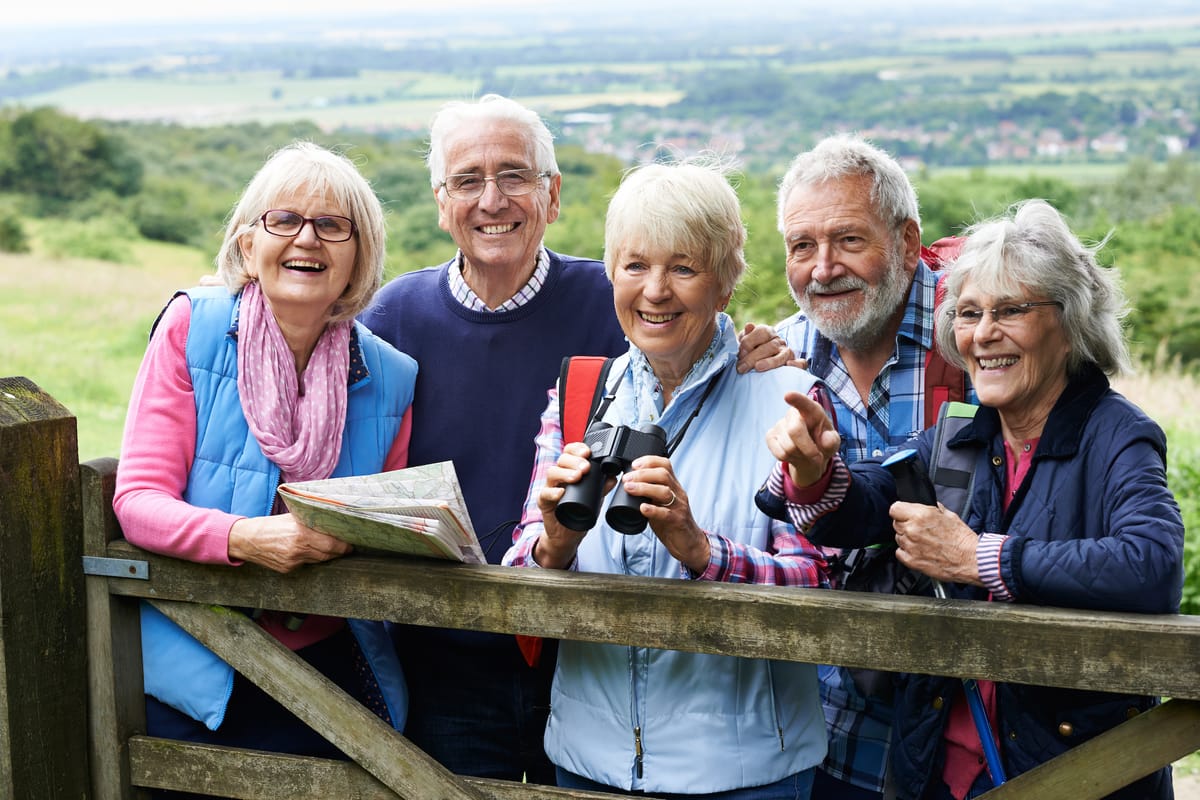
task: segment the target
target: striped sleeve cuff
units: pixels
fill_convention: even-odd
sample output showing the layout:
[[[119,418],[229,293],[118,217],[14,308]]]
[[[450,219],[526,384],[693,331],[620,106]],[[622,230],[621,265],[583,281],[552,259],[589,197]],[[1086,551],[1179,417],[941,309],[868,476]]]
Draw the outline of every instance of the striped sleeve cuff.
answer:
[[[1004,544],[1009,537],[1005,535],[992,533],[982,533],[980,537],[976,553],[977,567],[980,578],[984,585],[991,593],[994,600],[1004,602],[1012,602],[1014,598],[1001,577],[1000,560],[1001,552]]]
[[[807,531],[822,516],[837,509],[845,498],[850,482],[850,472],[839,454],[835,454],[826,475],[818,484],[822,490],[819,498],[803,497],[803,502],[795,502],[788,496],[805,495],[805,490],[792,486],[785,469],[780,465],[772,471],[768,484],[769,489],[786,499],[786,507],[789,519],[798,530]]]

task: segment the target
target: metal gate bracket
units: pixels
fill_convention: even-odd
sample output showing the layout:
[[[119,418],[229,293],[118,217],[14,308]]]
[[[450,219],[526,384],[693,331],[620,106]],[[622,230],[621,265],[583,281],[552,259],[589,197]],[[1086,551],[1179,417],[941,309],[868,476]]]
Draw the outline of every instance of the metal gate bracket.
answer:
[[[83,567],[85,575],[90,575],[148,580],[148,565],[147,561],[103,557],[83,556]]]

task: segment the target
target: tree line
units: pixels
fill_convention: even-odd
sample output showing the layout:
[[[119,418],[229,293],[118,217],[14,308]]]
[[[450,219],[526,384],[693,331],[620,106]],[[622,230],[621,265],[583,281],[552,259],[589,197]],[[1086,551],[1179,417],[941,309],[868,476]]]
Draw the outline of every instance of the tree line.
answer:
[[[128,260],[132,242],[139,238],[184,244],[215,255],[224,218],[247,182],[273,149],[299,138],[344,150],[356,161],[383,201],[389,218],[388,270],[391,275],[443,261],[453,253],[453,242],[436,226],[436,208],[423,158],[425,142],[418,138],[341,131],[327,134],[311,123],[269,125],[247,124],[203,128],[157,123],[83,121],[50,108],[12,109],[0,112],[0,251],[20,252],[31,247],[27,221],[48,219],[39,244],[50,254]],[[1134,345],[1145,357],[1172,358],[1190,366],[1200,358],[1200,276],[1193,267],[1200,258],[1200,173],[1194,160],[1182,157],[1161,164],[1133,159],[1116,177],[1072,180],[1032,172],[1020,177],[976,169],[966,173],[926,171],[914,176],[920,198],[926,244],[1023,199],[1042,196],[1061,210],[1085,238],[1097,241],[1110,237],[1101,257],[1121,270],[1132,305],[1129,326]],[[787,163],[734,176],[750,236],[746,252],[752,269],[730,307],[736,317],[761,321],[779,320],[794,308],[783,277],[783,247],[775,224],[775,187]],[[547,244],[558,251],[601,257],[605,205],[629,164],[564,145],[558,152],[563,184],[561,219],[548,229]]]

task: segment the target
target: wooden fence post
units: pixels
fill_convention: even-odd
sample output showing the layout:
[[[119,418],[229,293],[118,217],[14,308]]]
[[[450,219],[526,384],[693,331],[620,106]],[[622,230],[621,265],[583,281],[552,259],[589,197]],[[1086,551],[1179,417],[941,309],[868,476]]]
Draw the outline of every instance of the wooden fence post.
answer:
[[[29,798],[86,798],[90,796],[87,750],[87,690],[80,492],[76,423],[71,413],[26,378],[0,378],[0,800],[25,800]]]

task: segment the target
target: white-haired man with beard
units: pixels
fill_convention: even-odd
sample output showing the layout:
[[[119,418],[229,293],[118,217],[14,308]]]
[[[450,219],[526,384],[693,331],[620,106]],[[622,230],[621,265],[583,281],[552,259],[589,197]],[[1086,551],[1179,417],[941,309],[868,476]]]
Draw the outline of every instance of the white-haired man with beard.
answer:
[[[921,230],[916,192],[901,166],[884,151],[855,136],[832,136],[796,157],[781,181],[778,196],[778,224],[785,241],[787,282],[800,310],[776,327],[791,348],[827,386],[834,404],[842,454],[847,463],[879,455],[918,436],[944,399],[962,399],[967,390],[960,373],[955,378],[958,386],[935,386],[939,366],[931,362],[937,276],[921,258]],[[859,687],[845,668],[822,666],[819,673],[831,748],[814,785],[812,800],[854,800],[884,797],[892,715],[891,698]]]

